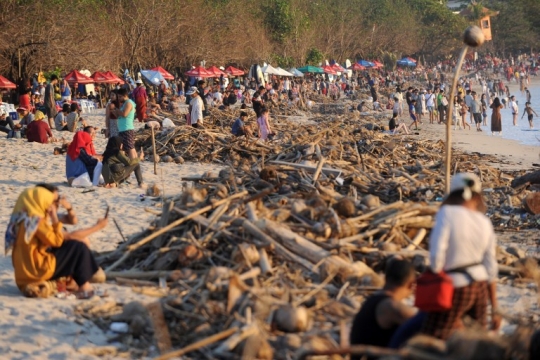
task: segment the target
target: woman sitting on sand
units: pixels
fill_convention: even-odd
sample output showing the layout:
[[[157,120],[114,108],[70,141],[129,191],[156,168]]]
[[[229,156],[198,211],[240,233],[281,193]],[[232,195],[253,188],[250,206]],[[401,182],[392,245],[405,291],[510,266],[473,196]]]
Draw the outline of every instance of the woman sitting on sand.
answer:
[[[74,179],[82,175],[87,172],[94,186],[98,185],[101,172],[101,165],[100,161],[101,157],[97,155],[93,143],[93,138],[95,135],[95,129],[92,127],[87,127],[82,131],[78,131],[75,135],[72,141],[68,147],[66,159],[66,175],[70,186]]]
[[[144,187],[141,169],[138,158],[131,159],[125,155],[122,149],[123,146],[121,137],[114,137],[109,139],[104,153],[103,154],[103,163],[102,174],[107,188],[117,187],[117,185],[128,179],[133,171],[135,174],[139,187]]]
[[[93,287],[89,282],[99,269],[97,264],[88,247],[84,242],[75,240],[68,240],[64,238],[63,224],[59,220],[57,213],[58,204],[60,200],[58,191],[53,191],[41,186],[25,189],[19,197],[12,213],[5,237],[5,247],[6,253],[12,250],[12,260],[17,286],[24,295],[30,297],[46,297],[57,292],[57,284],[55,280],[67,277],[72,277],[77,286],[77,298],[90,298],[93,294]],[[99,221],[101,229],[106,226],[107,220],[103,219]]]

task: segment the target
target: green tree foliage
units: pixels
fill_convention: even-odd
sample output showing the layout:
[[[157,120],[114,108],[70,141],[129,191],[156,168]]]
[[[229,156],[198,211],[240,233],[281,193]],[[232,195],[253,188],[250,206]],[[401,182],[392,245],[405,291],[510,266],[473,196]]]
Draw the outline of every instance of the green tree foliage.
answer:
[[[311,65],[318,66],[324,59],[324,55],[321,51],[316,48],[310,48],[307,54],[306,60],[306,64]]]

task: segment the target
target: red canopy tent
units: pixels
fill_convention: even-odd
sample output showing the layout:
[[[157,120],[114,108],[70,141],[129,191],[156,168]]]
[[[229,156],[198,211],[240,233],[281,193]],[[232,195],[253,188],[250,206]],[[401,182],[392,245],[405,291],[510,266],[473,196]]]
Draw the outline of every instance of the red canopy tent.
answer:
[[[354,63],[353,65],[348,68],[349,69],[355,71],[361,71],[366,69],[365,67],[357,63]]]
[[[160,72],[162,75],[164,79],[169,80],[174,80],[174,76],[171,74],[166,70],[160,66],[158,66],[151,69],[151,70]]]
[[[96,82],[92,78],[85,75],[76,70],[74,70],[68,74],[64,77],[67,82],[71,84],[76,84],[74,83],[83,84],[90,84]]]
[[[332,70],[333,69],[337,72],[344,72],[345,70],[344,68],[339,65],[339,64],[336,63],[331,66]]]
[[[13,83],[4,77],[2,76],[0,76],[0,88],[9,89],[16,89],[17,86]]]
[[[225,69],[225,71],[226,73],[232,76],[241,76],[245,74],[245,72],[239,69],[235,68],[231,66],[230,66]]]
[[[96,83],[111,84],[119,82],[117,81],[113,78],[107,74],[102,72],[96,71],[95,73],[91,75],[91,77],[94,81]]]
[[[375,64],[375,68],[381,68],[385,66],[380,62],[381,61],[375,60],[371,62]]]
[[[205,78],[214,77],[214,74],[208,71],[208,70],[201,66],[199,66],[192,69],[185,73],[188,76],[192,77],[196,77]]]
[[[322,68],[325,73],[333,75],[337,75],[336,70],[330,66],[326,65],[327,66],[323,66]]]
[[[109,77],[113,80],[115,80],[111,83],[125,83],[125,81],[112,72],[110,71],[108,71],[104,73],[104,74]]]
[[[207,69],[206,70],[211,73],[216,77],[220,77],[222,75],[226,76],[227,74],[220,69],[215,66],[213,66]]]

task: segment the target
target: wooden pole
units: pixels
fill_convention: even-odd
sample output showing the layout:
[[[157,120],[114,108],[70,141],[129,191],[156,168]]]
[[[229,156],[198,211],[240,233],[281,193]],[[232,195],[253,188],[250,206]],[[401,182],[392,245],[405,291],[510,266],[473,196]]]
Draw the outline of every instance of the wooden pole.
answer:
[[[157,157],[156,150],[155,135],[153,125],[151,128],[152,139],[153,155],[154,170],[154,174],[157,175]]]
[[[452,150],[451,141],[451,128],[453,105],[453,100],[455,95],[457,84],[459,78],[462,65],[466,54],[468,49],[467,44],[462,50],[457,63],[451,88],[450,93],[450,97],[448,100],[448,108],[446,122],[446,149],[445,172],[445,192],[448,194],[450,191],[451,163]]]

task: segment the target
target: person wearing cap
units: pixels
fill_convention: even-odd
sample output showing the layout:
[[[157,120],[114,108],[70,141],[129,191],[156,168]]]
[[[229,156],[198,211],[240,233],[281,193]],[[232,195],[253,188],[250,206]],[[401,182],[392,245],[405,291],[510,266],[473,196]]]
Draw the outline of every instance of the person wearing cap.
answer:
[[[143,84],[142,80],[138,79],[136,82],[136,88],[132,92],[132,96],[135,102],[136,106],[136,117],[140,122],[144,122],[147,117],[147,108],[148,96],[145,88]]]
[[[20,120],[18,124],[17,123],[16,128],[25,130],[28,125],[34,121],[34,114],[31,113],[28,108],[22,107],[17,108],[17,110]]]
[[[513,126],[517,126],[519,112],[519,108],[516,100],[514,95],[510,96],[510,101],[509,106],[512,111],[513,119]]]
[[[46,87],[44,97],[45,113],[47,117],[50,128],[54,128],[54,119],[58,112],[56,107],[55,92],[55,87],[58,83],[58,76],[53,74],[51,77],[50,82]]]
[[[58,131],[69,131],[68,125],[67,118],[70,112],[70,105],[64,102],[61,113],[60,111],[55,118],[55,129]]]
[[[34,115],[34,120],[27,127],[26,131],[26,135],[28,142],[36,142],[46,144],[50,141],[54,140],[51,130],[46,122],[42,121],[46,117],[42,112],[38,110]]]
[[[480,179],[474,173],[460,173],[452,177],[450,191],[435,218],[435,224],[431,234],[429,244],[431,271],[436,274],[443,271],[452,279],[454,290],[451,310],[439,312],[428,312],[427,317],[422,327],[422,333],[445,340],[455,331],[463,327],[462,319],[466,316],[470,316],[481,326],[485,328],[487,323],[488,299],[491,304],[491,328],[495,330],[500,326],[500,317],[496,314],[497,306],[496,287],[498,272],[496,253],[496,238],[492,224],[489,218],[485,215],[486,207],[481,194],[482,190]]]
[[[186,94],[191,97],[190,106],[190,116],[191,114],[190,123],[192,127],[198,127],[203,124],[203,114],[204,106],[203,101],[201,97],[197,88],[197,87],[192,86]]]
[[[3,109],[0,109],[0,131],[8,134],[8,137],[11,137],[12,132],[15,131],[16,127],[13,121],[10,116],[5,113]]]

